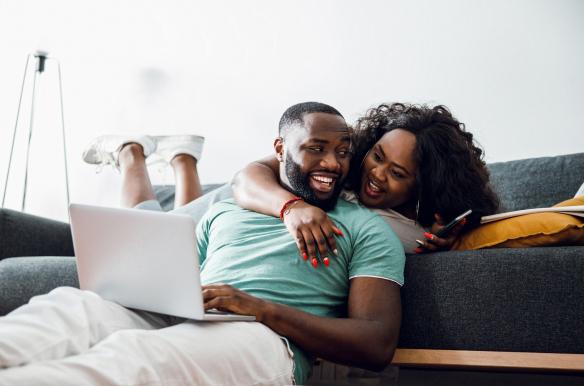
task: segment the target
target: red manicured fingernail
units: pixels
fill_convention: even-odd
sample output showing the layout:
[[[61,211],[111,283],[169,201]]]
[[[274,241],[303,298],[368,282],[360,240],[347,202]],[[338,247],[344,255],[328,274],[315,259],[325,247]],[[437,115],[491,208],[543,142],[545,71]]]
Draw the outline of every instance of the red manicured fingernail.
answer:
[[[317,257],[314,257],[311,259],[311,263],[314,268],[316,268],[318,264],[318,262],[316,258]]]
[[[328,267],[330,265],[330,261],[328,257],[324,257],[326,258],[323,258],[323,263],[326,264],[324,265]]]
[[[424,233],[424,237],[430,240],[433,240],[434,236],[433,234],[426,232]]]
[[[413,251],[416,253],[422,253],[423,249],[422,251],[422,248],[418,247]]]
[[[463,218],[461,222],[462,225],[465,225],[467,222],[467,218]]]
[[[334,233],[342,237],[344,237],[344,236],[343,232],[338,228],[334,227],[333,228]]]
[[[302,254],[304,260],[306,261],[308,258],[307,254],[304,252]]]

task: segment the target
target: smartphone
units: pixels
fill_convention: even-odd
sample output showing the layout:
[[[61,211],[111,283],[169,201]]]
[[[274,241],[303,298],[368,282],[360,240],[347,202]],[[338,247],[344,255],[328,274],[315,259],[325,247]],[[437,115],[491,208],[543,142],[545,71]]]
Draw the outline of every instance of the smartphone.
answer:
[[[454,227],[470,214],[472,213],[472,209],[470,209],[458,216],[453,220],[437,232],[436,233],[435,235],[440,238],[443,238],[449,234]]]

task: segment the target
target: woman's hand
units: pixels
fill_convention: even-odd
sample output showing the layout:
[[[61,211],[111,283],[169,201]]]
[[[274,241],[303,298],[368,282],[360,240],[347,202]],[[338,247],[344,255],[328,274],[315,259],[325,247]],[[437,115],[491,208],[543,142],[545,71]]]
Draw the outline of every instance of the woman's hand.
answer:
[[[337,255],[337,249],[334,235],[344,236],[341,230],[337,228],[324,211],[303,201],[298,201],[285,212],[283,220],[288,230],[294,238],[301,254],[304,260],[310,259],[312,265],[316,268],[318,265],[318,253],[320,253],[321,261],[325,266],[330,265],[330,255]]]
[[[416,248],[415,252],[418,253],[430,252],[450,249],[458,237],[466,222],[466,218],[464,219],[451,230],[446,237],[442,238],[436,236],[436,233],[440,231],[445,226],[442,218],[439,214],[435,214],[436,222],[432,226],[430,232],[424,233],[424,245]]]

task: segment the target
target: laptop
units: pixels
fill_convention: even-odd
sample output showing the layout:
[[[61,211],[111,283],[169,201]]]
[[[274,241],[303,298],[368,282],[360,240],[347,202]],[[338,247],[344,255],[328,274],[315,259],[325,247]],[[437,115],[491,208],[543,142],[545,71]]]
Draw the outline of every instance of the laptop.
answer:
[[[204,321],[255,321],[255,316],[240,315],[211,310],[205,313],[200,280],[199,260],[197,251],[194,220],[187,215],[132,209],[109,208],[77,204],[71,204],[69,210],[80,288],[94,292],[104,298],[130,308]]]

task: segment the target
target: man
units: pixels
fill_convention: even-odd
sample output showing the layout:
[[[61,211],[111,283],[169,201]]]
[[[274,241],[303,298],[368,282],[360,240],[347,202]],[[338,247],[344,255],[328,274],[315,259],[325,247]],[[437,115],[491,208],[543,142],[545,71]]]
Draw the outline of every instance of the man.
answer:
[[[399,241],[385,222],[370,211],[337,198],[349,168],[350,138],[346,123],[338,111],[327,105],[309,102],[293,106],[284,113],[274,147],[281,165],[282,184],[298,196],[326,209],[345,236],[337,241],[338,251],[327,270],[314,270],[310,262],[299,258],[295,243],[280,220],[242,209],[229,200],[214,205],[197,226],[197,237],[201,263],[201,276],[203,289],[205,307],[256,316],[257,322],[198,323],[190,321],[178,323],[175,318],[126,309],[89,292],[63,287],[39,297],[0,320],[0,369],[0,384],[72,384],[276,384],[303,383],[308,376],[313,355],[333,361],[378,370],[389,364],[397,343],[401,313],[399,288],[403,281],[404,252]]]

